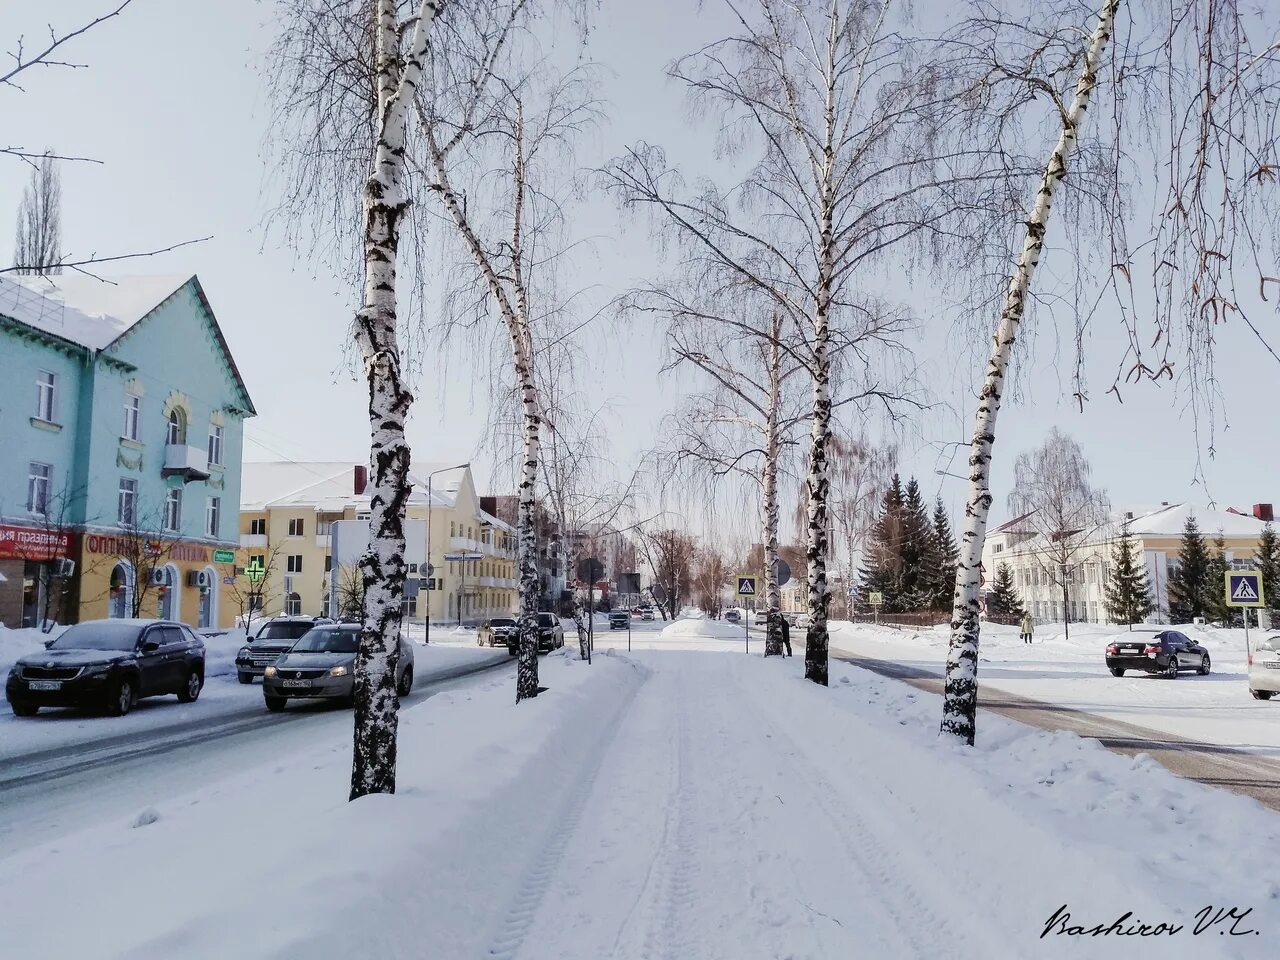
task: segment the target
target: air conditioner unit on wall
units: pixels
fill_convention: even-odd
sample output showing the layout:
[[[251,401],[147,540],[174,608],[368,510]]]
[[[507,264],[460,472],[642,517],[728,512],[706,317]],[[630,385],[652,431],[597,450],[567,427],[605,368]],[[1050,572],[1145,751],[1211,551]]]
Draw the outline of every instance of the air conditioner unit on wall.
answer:
[[[155,586],[162,586],[168,583],[166,568],[161,567],[153,568],[150,574],[150,583]]]
[[[212,574],[206,570],[202,570],[197,573],[197,586],[203,590],[211,588],[214,584],[214,579]]]

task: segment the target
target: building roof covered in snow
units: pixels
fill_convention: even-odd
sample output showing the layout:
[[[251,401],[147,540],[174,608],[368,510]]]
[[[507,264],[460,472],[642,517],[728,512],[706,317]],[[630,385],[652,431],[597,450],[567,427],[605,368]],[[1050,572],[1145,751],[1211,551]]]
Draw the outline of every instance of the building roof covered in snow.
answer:
[[[74,272],[31,276],[0,275],[0,318],[35,331],[58,342],[74,345],[95,354],[111,354],[122,339],[183,289],[189,287],[203,310],[204,317],[220,349],[228,372],[242,394],[245,413],[255,414],[248,390],[197,276],[147,275],[101,278]]]
[[[356,474],[360,465],[345,461],[310,462],[275,461],[271,462],[244,462],[242,475],[241,510],[260,511],[276,507],[296,506],[313,507],[322,512],[339,512],[351,504],[365,505],[370,501],[370,494],[367,488],[360,494],[356,493]],[[453,468],[434,477],[431,486],[431,504],[440,507],[453,507],[466,468]],[[427,482],[422,477],[439,469],[433,462],[412,465],[410,477],[414,487],[409,502],[423,505],[427,504]],[[502,521],[492,518],[495,526],[510,530]]]

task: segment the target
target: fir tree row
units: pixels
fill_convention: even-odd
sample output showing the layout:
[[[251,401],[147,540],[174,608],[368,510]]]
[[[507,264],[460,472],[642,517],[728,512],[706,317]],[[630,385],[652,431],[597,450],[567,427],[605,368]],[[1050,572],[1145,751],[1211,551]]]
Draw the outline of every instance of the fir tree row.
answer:
[[[889,613],[923,610],[943,610],[951,608],[955,584],[958,551],[949,517],[940,497],[936,499],[931,516],[915,478],[911,478],[904,489],[899,475],[895,474],[883,498],[878,518],[872,530],[858,585],[858,602],[863,608],[868,605],[869,594],[877,592],[883,595],[883,611]]]

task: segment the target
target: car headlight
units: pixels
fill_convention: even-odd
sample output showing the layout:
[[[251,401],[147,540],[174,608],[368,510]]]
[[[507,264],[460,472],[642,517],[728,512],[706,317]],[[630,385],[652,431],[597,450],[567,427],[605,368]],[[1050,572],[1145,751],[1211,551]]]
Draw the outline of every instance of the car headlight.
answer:
[[[264,671],[264,677],[275,677],[277,673],[276,666],[267,666]]]
[[[246,658],[251,657],[252,653],[251,649],[246,646],[240,649],[236,657]]]
[[[82,667],[82,676],[92,676],[105,674],[109,672],[111,668],[111,664],[98,664]]]
[[[343,665],[333,667],[329,672],[329,675],[333,677],[340,677],[345,676],[349,672],[347,667]]]

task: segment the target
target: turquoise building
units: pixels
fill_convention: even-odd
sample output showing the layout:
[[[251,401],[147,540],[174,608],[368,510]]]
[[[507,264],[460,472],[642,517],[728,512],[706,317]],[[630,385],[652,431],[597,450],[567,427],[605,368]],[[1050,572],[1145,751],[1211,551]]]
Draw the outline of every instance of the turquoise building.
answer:
[[[0,571],[0,624],[32,627],[46,618],[62,622],[110,616],[164,616],[202,627],[230,626],[237,612],[226,595],[236,572],[227,552],[238,550],[243,420],[256,412],[203,288],[196,277],[142,276],[99,280],[81,273],[0,278]]]

